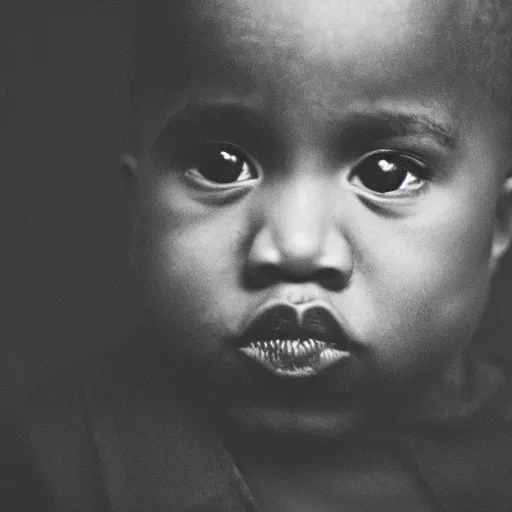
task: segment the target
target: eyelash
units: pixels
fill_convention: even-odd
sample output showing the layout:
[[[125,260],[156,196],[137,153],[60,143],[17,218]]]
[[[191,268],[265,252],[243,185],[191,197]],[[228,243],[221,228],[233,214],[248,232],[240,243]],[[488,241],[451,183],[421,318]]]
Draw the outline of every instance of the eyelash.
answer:
[[[393,149],[378,149],[365,154],[350,165],[345,176],[352,185],[373,196],[387,199],[392,198],[410,197],[426,193],[428,184],[433,180],[432,168],[424,159],[410,153]],[[186,151],[186,156],[180,167],[185,170],[183,175],[193,185],[213,192],[217,191],[221,192],[236,189],[246,189],[249,184],[257,181],[262,175],[261,170],[255,160],[241,147],[231,142],[220,140],[210,140]],[[375,189],[391,177],[391,188],[379,191]],[[211,179],[201,171],[202,166],[218,176]],[[361,174],[365,171],[364,165],[378,164],[366,173],[366,178]],[[246,176],[240,180],[237,173],[237,166],[242,168],[238,171]],[[369,178],[373,182],[374,188],[364,182]],[[379,166],[382,172],[373,172]],[[376,158],[382,158],[377,162],[371,162]],[[391,172],[385,179],[387,171]]]
[[[365,154],[354,162],[350,167],[346,175],[348,182],[353,177],[359,177],[356,171],[360,170],[361,165],[367,163],[374,157],[380,157],[383,164],[394,159],[403,161],[401,162],[415,167],[414,172],[407,171],[407,173],[421,181],[421,184],[416,186],[414,189],[401,192],[399,188],[385,192],[379,192],[363,185],[355,185],[374,196],[384,198],[396,198],[418,196],[426,193],[428,184],[433,181],[434,177],[432,167],[428,162],[421,158],[408,152],[391,149],[378,149]],[[385,169],[380,166],[384,174]]]
[[[198,148],[187,153],[194,155],[186,159],[189,163],[187,169],[184,173],[185,177],[193,182],[193,184],[201,186],[210,190],[228,190],[234,188],[241,188],[246,183],[255,181],[261,177],[261,171],[255,160],[241,147],[233,143],[220,140],[207,141]],[[241,172],[250,176],[246,179],[242,180],[235,179],[224,182],[209,179],[198,169],[205,164],[213,167],[216,164],[225,168],[229,167],[233,164],[242,166]],[[222,156],[217,162],[212,162],[213,158]],[[223,169],[229,174],[230,169]],[[219,178],[224,178],[221,172]],[[250,178],[251,173],[256,175]]]

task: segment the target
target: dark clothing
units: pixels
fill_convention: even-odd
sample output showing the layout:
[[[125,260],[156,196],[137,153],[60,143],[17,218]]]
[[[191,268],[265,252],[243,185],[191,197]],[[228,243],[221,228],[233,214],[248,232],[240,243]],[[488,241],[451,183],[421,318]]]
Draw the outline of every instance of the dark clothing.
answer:
[[[8,456],[3,459],[3,511],[85,511],[195,511],[256,511],[257,507],[247,487],[222,443],[204,427],[204,423],[190,404],[173,396],[171,381],[163,368],[148,356],[123,351],[123,355],[104,356],[84,371],[70,370],[39,389],[14,410],[2,433],[1,443]],[[428,421],[420,415],[405,421],[398,436],[402,448],[411,461],[411,469],[437,508],[446,512],[501,511],[512,510],[512,419],[508,413],[506,388],[500,374],[490,366],[481,365],[475,375],[476,391],[466,402],[437,404]]]

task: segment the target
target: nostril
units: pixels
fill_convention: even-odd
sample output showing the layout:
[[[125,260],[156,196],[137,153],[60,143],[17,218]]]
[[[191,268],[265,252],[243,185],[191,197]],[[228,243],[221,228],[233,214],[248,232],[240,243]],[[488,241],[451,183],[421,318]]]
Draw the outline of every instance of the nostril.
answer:
[[[263,229],[256,234],[250,245],[244,270],[244,280],[247,287],[259,289],[281,283],[304,283],[311,282],[333,291],[340,290],[347,286],[353,271],[353,259],[351,247],[347,239],[334,229],[327,230],[316,238],[312,236],[314,243],[302,244],[298,248],[297,244],[285,243],[294,237],[283,229],[279,232],[281,237],[274,236],[272,231],[268,229]],[[285,241],[283,233],[288,233],[288,237]]]
[[[250,288],[258,289],[267,287],[283,280],[282,271],[278,266],[267,263],[262,263],[251,266],[252,267],[245,272],[244,277],[245,284]]]
[[[318,270],[315,281],[317,282],[327,289],[335,291],[340,290],[346,286],[349,280],[348,276],[344,275],[340,270],[333,268],[323,268]]]

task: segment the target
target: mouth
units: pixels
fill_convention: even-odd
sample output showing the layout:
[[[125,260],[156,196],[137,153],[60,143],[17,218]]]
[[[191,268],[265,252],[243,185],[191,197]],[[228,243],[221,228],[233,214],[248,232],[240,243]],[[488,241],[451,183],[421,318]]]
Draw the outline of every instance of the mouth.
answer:
[[[293,339],[260,340],[251,342],[248,346],[240,347],[240,351],[248,357],[252,359],[271,372],[278,376],[299,378],[315,376],[325,369],[351,356],[349,352],[340,350],[333,345],[320,340],[311,339]]]
[[[333,313],[324,306],[313,306],[299,309],[288,305],[278,304],[264,309],[250,324],[238,341],[238,351],[276,376],[290,378],[303,378],[314,377],[325,370],[350,358],[356,348],[354,343],[348,337]]]

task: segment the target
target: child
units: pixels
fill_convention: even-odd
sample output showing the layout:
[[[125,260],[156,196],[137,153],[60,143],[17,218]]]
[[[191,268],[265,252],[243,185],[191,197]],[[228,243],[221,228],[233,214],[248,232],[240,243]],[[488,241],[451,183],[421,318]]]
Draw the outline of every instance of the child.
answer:
[[[82,372],[71,370],[36,392],[15,410],[4,433],[10,464],[4,494],[15,510],[210,511],[456,511],[512,509],[512,433],[502,372],[479,359],[474,348],[492,277],[511,241],[512,141],[509,83],[509,7],[476,0],[216,0],[189,2],[160,0],[140,3],[135,63],[133,156],[124,161],[132,169],[137,208],[133,249],[139,296],[146,312],[145,333],[132,348],[104,355]]]

